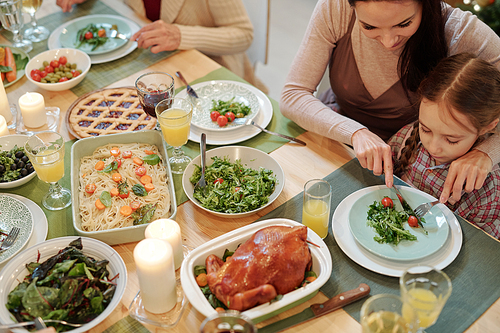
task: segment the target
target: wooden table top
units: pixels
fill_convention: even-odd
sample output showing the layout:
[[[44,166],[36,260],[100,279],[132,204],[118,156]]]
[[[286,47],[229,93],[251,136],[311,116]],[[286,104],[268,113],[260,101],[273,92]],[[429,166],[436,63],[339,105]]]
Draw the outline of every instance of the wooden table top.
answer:
[[[306,132],[298,137],[308,144],[304,147],[288,143],[269,154],[279,162],[285,173],[286,185],[281,195],[272,205],[261,212],[248,217],[233,220],[220,218],[205,213],[198,209],[189,200],[178,207],[176,219],[181,228],[183,244],[194,247],[234,229],[247,225],[276,208],[302,191],[305,181],[314,178],[323,178],[353,158],[354,152],[347,146],[314,133]],[[170,73],[180,70],[189,82],[206,75],[221,66],[196,50],[187,50],[174,55],[111,85],[108,87],[133,86],[138,75],[153,70],[157,70]],[[128,307],[139,289],[133,256],[133,250],[137,242],[112,246],[122,257],[127,267],[128,275],[128,285],[120,304],[111,315],[89,332],[101,332],[128,315]],[[74,139],[69,133],[64,122],[66,110],[78,97],[69,90],[61,92],[50,92],[39,89],[24,77],[16,83],[6,89],[10,103],[15,103],[22,94],[28,92],[39,92],[44,96],[47,106],[58,106],[61,110],[61,132],[66,139]],[[343,310],[338,310],[320,318],[295,327],[286,331],[293,332],[331,331],[338,332],[361,332],[361,325]],[[500,301],[498,301],[469,328],[466,332],[498,332],[500,325]],[[196,332],[204,318],[189,303],[178,325],[168,331],[177,332]],[[315,303],[325,302],[327,298],[320,292],[312,299],[298,306],[259,324],[260,327],[294,314]],[[131,10],[119,1],[113,0],[101,0],[105,3],[111,4],[116,11],[140,24],[146,24],[146,20],[139,17]],[[36,17],[41,17],[60,10],[53,0],[45,0]],[[145,325],[151,332],[161,332],[166,330],[150,325]],[[174,75],[176,87],[184,85]],[[0,43],[9,44],[11,43],[0,36]]]

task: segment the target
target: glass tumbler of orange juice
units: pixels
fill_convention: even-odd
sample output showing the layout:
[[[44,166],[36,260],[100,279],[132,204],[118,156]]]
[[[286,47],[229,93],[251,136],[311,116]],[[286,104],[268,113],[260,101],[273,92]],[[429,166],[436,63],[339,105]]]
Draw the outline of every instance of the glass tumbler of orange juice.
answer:
[[[65,154],[64,141],[63,137],[59,133],[52,131],[41,131],[29,137],[24,146],[25,151],[36,172],[39,179],[50,184],[49,190],[42,200],[43,206],[50,210],[59,210],[65,208],[71,204],[71,191],[60,186],[58,182],[64,175],[64,158]]]
[[[166,143],[174,148],[169,161],[172,173],[178,174],[182,174],[191,160],[189,156],[185,155],[181,148],[188,141],[193,109],[191,102],[186,99],[180,98],[168,98],[159,102],[156,106],[155,110],[162,133]]]
[[[330,218],[330,213],[332,189],[329,183],[320,179],[308,180],[304,187],[303,198],[303,204],[302,223],[311,229],[323,239],[328,235],[328,226]]]

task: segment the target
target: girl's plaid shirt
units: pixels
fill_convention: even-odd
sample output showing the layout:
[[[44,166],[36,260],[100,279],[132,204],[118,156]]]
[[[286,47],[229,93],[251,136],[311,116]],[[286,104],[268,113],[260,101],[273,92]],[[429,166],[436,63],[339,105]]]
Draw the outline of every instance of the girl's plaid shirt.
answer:
[[[470,193],[463,192],[460,200],[453,205],[447,203],[446,205],[455,213],[476,225],[494,237],[500,240],[500,168],[496,164],[493,169],[488,175],[483,185],[479,190],[475,190]],[[439,198],[443,190],[445,180],[449,169],[450,163],[438,165],[425,148],[419,143],[416,154],[416,159],[405,172],[402,176],[405,180],[415,187],[437,198]],[[400,130],[390,139],[388,143],[391,147],[393,159],[398,159],[401,151],[407,138],[413,129],[413,123],[404,127]]]

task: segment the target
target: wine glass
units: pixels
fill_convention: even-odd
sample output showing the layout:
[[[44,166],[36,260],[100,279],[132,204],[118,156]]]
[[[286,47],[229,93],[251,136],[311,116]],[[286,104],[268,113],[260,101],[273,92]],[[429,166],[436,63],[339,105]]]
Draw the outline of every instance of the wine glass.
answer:
[[[60,210],[67,207],[71,204],[71,191],[60,186],[58,182],[64,175],[64,157],[65,151],[63,138],[59,133],[52,131],[42,131],[30,136],[26,142],[24,148],[36,172],[39,179],[50,184],[48,193],[43,197],[42,202],[43,206],[50,210]]]
[[[23,12],[28,13],[31,17],[31,27],[25,30],[24,33],[25,38],[26,38],[33,42],[37,42],[48,39],[50,33],[48,29],[42,26],[39,26],[36,19],[35,14],[42,4],[43,0],[22,0],[22,8]]]
[[[140,76],[136,81],[135,84],[140,102],[144,111],[152,117],[156,117],[155,108],[159,102],[165,99],[174,97],[174,78],[167,73],[161,72],[150,72]]]
[[[450,278],[443,272],[435,268],[428,266],[417,266],[406,269],[400,279],[401,296],[404,303],[404,307],[412,307],[417,312],[419,332],[424,332],[424,329],[434,324],[452,291],[452,286]]]
[[[155,109],[157,118],[160,125],[163,136],[167,144],[174,147],[172,155],[169,159],[172,173],[178,174],[182,174],[184,170],[191,160],[181,149],[182,146],[187,143],[189,135],[192,116],[193,106],[187,99],[179,98],[168,98],[161,101],[157,104]]]
[[[360,313],[361,317],[362,333],[377,333],[381,332],[402,333],[407,333],[414,332],[418,326],[416,313],[412,307],[405,308],[400,296],[388,294],[379,294],[371,297],[363,303]]]
[[[31,51],[33,47],[31,41],[27,40],[23,40],[22,34],[20,34],[20,30],[23,25],[22,0],[0,0],[0,19],[3,27],[13,33],[14,42],[12,46],[23,50],[27,52]]]

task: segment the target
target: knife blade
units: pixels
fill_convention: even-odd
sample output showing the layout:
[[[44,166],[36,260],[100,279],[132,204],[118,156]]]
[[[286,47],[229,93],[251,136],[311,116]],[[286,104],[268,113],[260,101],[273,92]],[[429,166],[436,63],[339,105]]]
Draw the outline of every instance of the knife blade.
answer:
[[[190,86],[184,78],[180,71],[177,71],[176,74],[177,77],[186,85],[187,93],[191,96],[195,98],[198,98],[198,96],[194,89]]]
[[[414,211],[408,203],[403,197],[401,193],[398,188],[394,185],[392,187],[395,191],[400,202],[405,212],[410,215],[417,217],[416,213]]]
[[[316,318],[331,312],[367,296],[370,292],[370,288],[366,283],[361,283],[357,288],[341,293],[322,303],[317,303],[312,305],[301,312],[258,329],[258,333],[264,333],[279,332],[302,323]]]

